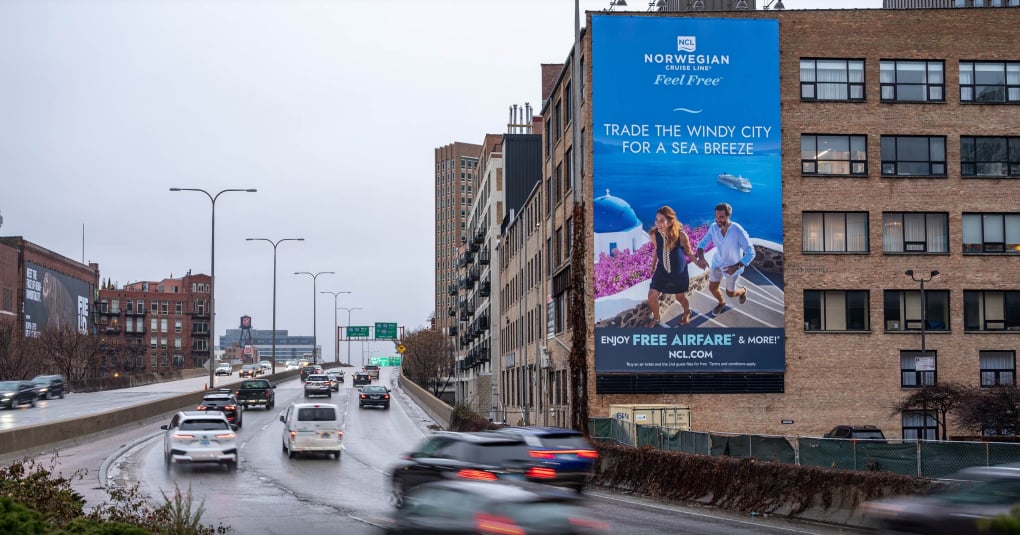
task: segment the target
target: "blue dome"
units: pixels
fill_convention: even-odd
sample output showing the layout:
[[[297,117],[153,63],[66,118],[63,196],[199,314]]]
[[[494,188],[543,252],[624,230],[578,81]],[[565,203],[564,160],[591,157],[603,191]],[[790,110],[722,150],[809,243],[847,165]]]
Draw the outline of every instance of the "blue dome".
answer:
[[[641,226],[641,222],[636,215],[632,207],[626,201],[621,198],[610,195],[608,188],[605,195],[595,198],[593,203],[594,223],[594,233],[620,232],[625,231]]]

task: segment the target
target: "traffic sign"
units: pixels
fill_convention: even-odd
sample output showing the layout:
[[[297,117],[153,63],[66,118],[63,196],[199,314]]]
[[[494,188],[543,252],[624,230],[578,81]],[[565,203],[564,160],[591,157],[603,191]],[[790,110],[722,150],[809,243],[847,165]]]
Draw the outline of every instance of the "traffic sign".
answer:
[[[400,352],[401,356],[406,350],[406,346],[402,344],[399,344],[396,349],[399,354]]]
[[[375,322],[375,340],[393,340],[397,339],[397,323],[383,323]]]
[[[369,335],[369,326],[346,326],[346,332],[347,338],[367,338]]]

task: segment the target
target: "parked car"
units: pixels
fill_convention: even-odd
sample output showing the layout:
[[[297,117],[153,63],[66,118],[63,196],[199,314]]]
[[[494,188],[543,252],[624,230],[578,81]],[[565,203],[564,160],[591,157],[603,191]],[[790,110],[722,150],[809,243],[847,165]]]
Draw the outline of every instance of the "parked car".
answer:
[[[921,533],[935,535],[969,535],[1002,533],[994,530],[981,530],[979,521],[1009,513],[1015,506],[1020,505],[1020,463],[987,467],[975,467],[955,473],[950,479],[963,482],[945,491],[925,496],[902,496],[866,502],[861,506],[865,517],[871,520],[879,530],[898,533]]]
[[[329,377],[324,374],[313,374],[308,376],[304,383],[304,397],[307,398],[316,395],[324,395],[331,398],[332,394],[332,388]]]
[[[239,372],[239,378],[254,378],[260,373],[261,367],[255,364],[246,364],[242,366]]]
[[[220,411],[225,415],[229,423],[233,424],[239,428],[243,426],[243,411],[242,407],[234,395],[228,389],[225,391],[217,391],[206,394],[196,408],[197,411]]]
[[[2,381],[0,384],[0,408],[4,408],[13,409],[25,404],[34,407],[36,398],[36,385],[28,381]]]
[[[57,374],[51,375],[40,375],[33,378],[32,381],[34,383],[37,398],[42,399],[51,399],[54,397],[64,398],[65,383],[64,376]]]
[[[497,430],[502,433],[509,433],[521,436],[528,445],[530,457],[538,461],[540,467],[546,468],[541,479],[543,483],[571,488],[581,493],[594,474],[598,457],[598,453],[581,432],[572,429],[553,427],[506,427]]]
[[[873,425],[839,425],[823,435],[823,438],[831,438],[885,441],[886,438],[880,429]]]
[[[356,372],[354,375],[352,385],[355,387],[366,385],[371,385],[372,380],[369,374],[365,372]]]
[[[232,376],[233,370],[231,364],[227,363],[222,363],[217,366],[214,372],[216,376]]]
[[[579,495],[562,489],[516,481],[485,482],[465,481],[440,481],[424,484],[410,491],[404,503],[392,513],[391,522],[386,528],[386,533],[480,533],[589,535],[608,532],[608,525],[594,517]]]
[[[368,406],[377,406],[382,408],[388,410],[390,405],[390,390],[384,386],[374,385],[367,385],[362,388],[359,397],[359,409]]]
[[[183,411],[175,414],[169,423],[161,426],[164,431],[164,455],[165,465],[168,470],[176,463],[216,463],[231,469],[237,469],[238,455],[236,433],[224,414],[216,411]]]
[[[280,420],[284,425],[282,436],[282,448],[289,458],[294,458],[297,454],[310,453],[322,453],[333,454],[336,460],[340,459],[343,433],[339,419],[339,410],[337,406],[332,404],[306,403],[294,403],[280,414]]]
[[[520,435],[496,432],[439,432],[428,436],[412,451],[404,454],[389,472],[394,503],[400,504],[405,494],[411,489],[428,482],[449,479],[464,479],[493,481],[501,479],[526,479],[536,481],[544,481],[546,472],[529,453],[530,448]]]

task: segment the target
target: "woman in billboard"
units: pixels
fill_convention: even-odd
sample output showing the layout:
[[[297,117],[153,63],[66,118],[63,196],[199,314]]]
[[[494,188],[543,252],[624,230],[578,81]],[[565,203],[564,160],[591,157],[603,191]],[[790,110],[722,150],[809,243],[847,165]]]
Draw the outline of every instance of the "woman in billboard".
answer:
[[[670,206],[662,206],[656,211],[655,226],[649,232],[649,238],[655,245],[655,252],[652,269],[653,273],[648,294],[648,302],[652,315],[647,326],[654,327],[660,324],[659,296],[664,293],[673,295],[684,309],[679,324],[684,326],[690,322],[691,308],[686,294],[689,289],[689,276],[687,258],[693,258],[694,254],[688,237],[677,218],[675,211]]]

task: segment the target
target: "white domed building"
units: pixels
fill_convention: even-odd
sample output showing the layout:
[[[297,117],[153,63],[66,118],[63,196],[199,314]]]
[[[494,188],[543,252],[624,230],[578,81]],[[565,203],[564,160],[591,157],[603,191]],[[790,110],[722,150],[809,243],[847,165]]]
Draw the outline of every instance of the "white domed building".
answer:
[[[611,256],[615,250],[623,250],[628,249],[633,252],[650,241],[648,237],[647,231],[629,203],[623,199],[611,195],[607,188],[605,195],[597,197],[593,201],[594,245],[594,260],[597,264],[601,252]]]

